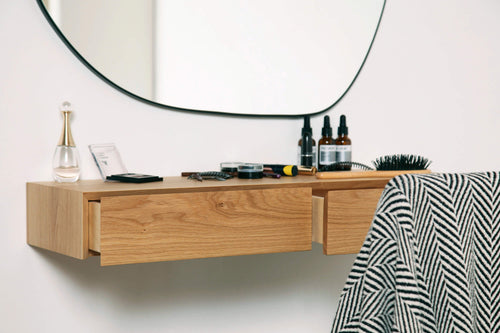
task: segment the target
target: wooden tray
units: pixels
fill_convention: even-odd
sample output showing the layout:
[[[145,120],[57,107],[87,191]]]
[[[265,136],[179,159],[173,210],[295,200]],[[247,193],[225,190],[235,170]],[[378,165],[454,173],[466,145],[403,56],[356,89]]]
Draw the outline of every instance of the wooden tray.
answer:
[[[389,171],[375,171],[377,170],[369,171],[365,171],[362,170],[358,171],[335,171],[319,172],[315,174],[318,179],[338,179],[361,178],[377,178],[381,177],[385,178],[390,177],[394,177],[403,174],[422,174],[431,173],[431,170],[411,170]]]

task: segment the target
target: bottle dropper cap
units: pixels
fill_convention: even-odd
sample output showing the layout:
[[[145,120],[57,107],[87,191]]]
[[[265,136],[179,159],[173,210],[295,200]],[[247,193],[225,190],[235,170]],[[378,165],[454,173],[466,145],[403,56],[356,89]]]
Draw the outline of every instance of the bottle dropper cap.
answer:
[[[302,135],[303,135],[307,132],[311,133],[312,136],[312,129],[310,123],[310,116],[304,116],[304,124],[302,130]]]
[[[345,115],[341,115],[340,119],[340,123],[338,129],[338,135],[348,135],[348,128],[346,124],[346,117]]]
[[[324,117],[324,124],[322,130],[322,136],[329,137],[333,136],[332,135],[332,129],[330,123],[330,119],[328,115]]]

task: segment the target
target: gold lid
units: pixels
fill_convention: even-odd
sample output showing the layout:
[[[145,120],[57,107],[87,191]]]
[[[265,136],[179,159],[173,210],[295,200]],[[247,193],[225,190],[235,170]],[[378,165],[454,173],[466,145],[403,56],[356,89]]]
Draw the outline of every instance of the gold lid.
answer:
[[[64,120],[63,128],[60,139],[59,140],[58,145],[63,146],[75,147],[76,146],[74,141],[72,137],[70,126],[70,116],[72,111],[70,110],[62,110],[61,112],[63,115]],[[70,105],[63,104],[63,106],[68,106]],[[65,102],[68,104],[70,103]]]

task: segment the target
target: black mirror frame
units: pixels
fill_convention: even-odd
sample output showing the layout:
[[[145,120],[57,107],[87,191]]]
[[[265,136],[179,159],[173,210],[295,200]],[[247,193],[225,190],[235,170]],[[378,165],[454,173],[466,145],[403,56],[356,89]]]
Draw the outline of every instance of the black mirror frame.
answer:
[[[36,0],[37,3],[42,13],[52,28],[63,42],[69,49],[88,69],[105,82],[112,87],[134,99],[153,106],[172,111],[186,112],[230,116],[260,118],[301,118],[306,115],[312,116],[321,114],[331,109],[339,103],[351,88],[361,72],[369,55],[378,32],[385,9],[386,4],[386,0],[383,0],[383,3],[379,19],[376,26],[374,34],[369,46],[366,54],[361,64],[352,81],[338,99],[325,109],[315,112],[297,115],[258,115],[233,113],[218,111],[189,109],[158,103],[139,96],[119,86],[102,74],[85,59],[74,47],[68,40],[54,22],[41,0]]]

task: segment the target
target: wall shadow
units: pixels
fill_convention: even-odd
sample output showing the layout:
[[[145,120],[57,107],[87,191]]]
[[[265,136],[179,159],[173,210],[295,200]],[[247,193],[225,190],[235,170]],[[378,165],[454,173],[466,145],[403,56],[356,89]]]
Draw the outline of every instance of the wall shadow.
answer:
[[[241,301],[253,302],[270,298],[299,297],[311,298],[320,295],[328,295],[336,300],[354,259],[354,255],[336,256],[323,256],[321,246],[313,245],[313,251],[201,259],[101,267],[99,256],[82,261],[33,247],[35,253],[63,276],[67,282],[88,295],[94,295],[99,298],[107,298],[121,308],[133,311],[140,308],[142,312],[148,308],[187,307],[203,302],[213,304]]]

